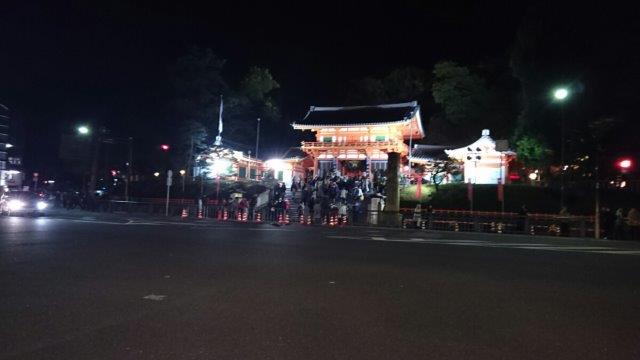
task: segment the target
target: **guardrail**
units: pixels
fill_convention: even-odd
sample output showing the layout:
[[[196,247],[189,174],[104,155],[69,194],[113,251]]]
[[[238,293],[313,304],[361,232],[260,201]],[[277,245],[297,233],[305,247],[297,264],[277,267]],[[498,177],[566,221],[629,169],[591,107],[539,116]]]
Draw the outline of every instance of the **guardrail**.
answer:
[[[429,230],[481,232],[485,233],[593,237],[594,233],[594,218],[590,216],[564,216],[549,214],[530,214],[523,216],[513,213],[487,212],[476,212],[457,210],[435,210],[431,212],[424,210],[418,213],[411,209],[400,209],[401,227]],[[169,204],[169,216],[181,216],[253,222],[297,223],[307,225],[349,225],[372,226],[389,225],[383,221],[383,213],[350,207],[346,213],[335,208],[314,212],[312,208],[302,210],[295,208],[287,209],[264,206],[257,209],[243,209],[208,203],[199,210],[194,200],[186,202],[174,201]],[[134,201],[104,201],[99,203],[98,211],[155,214],[164,215],[166,203],[154,201],[150,202]]]

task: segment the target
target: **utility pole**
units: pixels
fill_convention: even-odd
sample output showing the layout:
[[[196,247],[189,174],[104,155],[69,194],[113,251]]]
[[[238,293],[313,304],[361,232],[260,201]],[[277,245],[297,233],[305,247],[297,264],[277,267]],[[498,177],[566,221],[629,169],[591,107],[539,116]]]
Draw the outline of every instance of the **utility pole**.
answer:
[[[600,219],[600,191],[599,172],[598,155],[596,155],[595,178],[596,182],[595,183],[595,214],[594,218],[595,226],[595,239],[600,239],[600,226],[601,228]]]
[[[565,171],[566,173],[565,164],[565,141],[566,143],[565,135],[566,131],[564,106],[562,102],[560,105],[561,115],[561,194],[560,209],[564,208],[565,204]]]
[[[132,154],[133,138],[129,136],[128,141],[128,163],[127,176],[125,184],[125,201],[129,202],[130,196],[130,183],[132,179],[132,167],[133,165],[132,160],[133,156]]]
[[[95,195],[96,186],[97,182],[97,177],[101,140],[100,129],[97,129],[98,133],[93,135],[92,140],[93,144],[92,165],[91,164],[90,178],[88,186],[88,195],[92,200]]]
[[[259,152],[259,147],[260,129],[260,125],[261,119],[259,118],[257,118],[257,127],[256,140],[255,153],[255,157],[257,160]]]
[[[166,185],[166,197],[165,212],[165,216],[169,216],[169,208],[170,192],[170,188],[172,184],[172,177],[173,173],[172,170],[168,170],[167,172]]]

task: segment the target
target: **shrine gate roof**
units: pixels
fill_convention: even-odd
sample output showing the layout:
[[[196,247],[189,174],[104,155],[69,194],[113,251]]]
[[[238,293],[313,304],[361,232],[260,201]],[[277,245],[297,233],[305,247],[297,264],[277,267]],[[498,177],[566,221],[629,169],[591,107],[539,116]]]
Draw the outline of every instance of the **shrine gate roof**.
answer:
[[[311,106],[309,111],[302,120],[293,124],[294,128],[300,129],[304,128],[328,126],[378,125],[401,123],[411,121],[415,116],[419,121],[419,113],[420,107],[414,100],[413,102],[367,106],[329,107],[323,107]]]

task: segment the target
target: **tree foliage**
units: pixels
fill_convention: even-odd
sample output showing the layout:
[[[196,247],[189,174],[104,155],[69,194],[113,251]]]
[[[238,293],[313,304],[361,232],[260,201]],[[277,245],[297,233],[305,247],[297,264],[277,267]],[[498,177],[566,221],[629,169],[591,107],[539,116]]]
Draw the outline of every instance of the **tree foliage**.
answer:
[[[535,137],[527,135],[525,135],[516,141],[516,150],[518,158],[525,166],[534,168],[546,165],[548,161],[550,150],[546,147],[542,141]]]
[[[438,116],[457,128],[458,134],[467,138],[478,135],[482,128],[490,128],[494,134],[503,137],[508,136],[515,112],[513,105],[513,95],[509,94],[511,83],[503,75],[502,67],[491,67],[480,65],[475,69],[449,61],[437,62],[434,67],[431,91],[435,103],[442,108],[443,113]]]
[[[487,96],[488,90],[483,79],[471,72],[468,67],[462,66],[450,61],[444,61],[436,64],[433,69],[434,78],[432,86],[432,93],[435,103],[439,105],[443,108],[446,118],[452,125],[467,127],[472,125],[482,119],[487,105]]]
[[[414,67],[404,67],[395,69],[382,78],[378,78],[370,76],[359,79],[352,82],[347,95],[347,100],[350,104],[359,105],[366,105],[396,102],[404,102],[414,100],[422,100],[428,87],[428,74],[422,69]]]
[[[177,60],[174,70],[174,81],[175,97],[173,103],[173,118],[187,133],[194,132],[196,139],[202,139],[203,130],[209,129],[215,136],[218,122],[221,96],[224,102],[223,119],[224,125],[223,138],[243,143],[251,143],[255,134],[256,119],[261,118],[269,122],[275,122],[281,119],[280,112],[275,92],[280,86],[268,69],[255,66],[250,68],[240,82],[234,86],[229,84],[222,75],[226,61],[217,56],[211,49],[193,47],[182,57]],[[191,136],[180,136],[181,149],[190,149]],[[205,140],[211,140],[206,134]]]

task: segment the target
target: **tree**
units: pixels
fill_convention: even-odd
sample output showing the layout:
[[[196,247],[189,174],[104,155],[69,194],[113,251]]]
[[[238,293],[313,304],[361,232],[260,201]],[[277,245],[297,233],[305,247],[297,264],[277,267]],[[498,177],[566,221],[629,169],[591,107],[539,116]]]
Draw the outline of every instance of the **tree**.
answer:
[[[250,68],[246,75],[242,79],[238,90],[232,92],[230,96],[225,99],[224,117],[225,123],[225,132],[235,140],[246,143],[251,143],[255,135],[255,123],[257,118],[261,118],[265,125],[279,125],[278,122],[282,119],[275,95],[276,90],[281,87],[273,77],[269,69],[254,66]],[[269,128],[277,128],[277,126],[268,126],[263,129],[264,131],[263,135],[270,137]]]
[[[451,61],[440,61],[434,66],[431,90],[433,98],[436,104],[442,107],[444,113],[436,115],[456,127],[458,134],[467,138],[478,135],[482,128],[489,128],[497,136],[505,137],[509,135],[511,126],[516,113],[513,101],[511,78],[505,76],[506,66],[482,63],[473,69],[463,66]]]
[[[396,68],[388,74],[382,81],[388,101],[393,102],[401,102],[413,100],[420,100],[424,96],[427,89],[428,80],[427,77],[427,72],[422,69],[414,67]]]
[[[208,146],[207,142],[208,138],[208,134],[204,125],[200,122],[192,120],[189,120],[182,123],[179,128],[179,146],[178,153],[180,165],[182,167],[186,167],[187,173],[191,175],[194,164],[195,155],[205,150]]]
[[[371,77],[371,76],[356,80],[352,82],[347,94],[347,103],[355,105],[367,105],[397,102],[403,102],[415,100],[421,100],[425,97],[428,81],[427,73],[422,69],[414,67],[405,67],[395,69],[385,76],[381,78]]]
[[[174,70],[174,77],[175,99],[173,103],[174,111],[174,116],[182,121],[197,121],[205,125],[209,125],[215,117],[218,108],[219,96],[228,92],[229,87],[223,78],[221,73],[226,61],[215,55],[211,49],[192,47],[185,56],[178,59]]]
[[[434,79],[432,86],[432,94],[436,104],[442,106],[447,120],[452,124],[465,127],[470,126],[482,117],[486,100],[487,90],[483,79],[474,74],[466,67],[450,61],[444,61],[436,64],[433,71]]]
[[[347,96],[347,103],[354,105],[364,105],[379,104],[387,102],[387,98],[382,80],[371,77],[366,77],[364,78],[352,81]]]
[[[546,165],[550,151],[539,138],[527,135],[525,135],[516,141],[516,151],[518,158],[525,166],[534,168]]]

